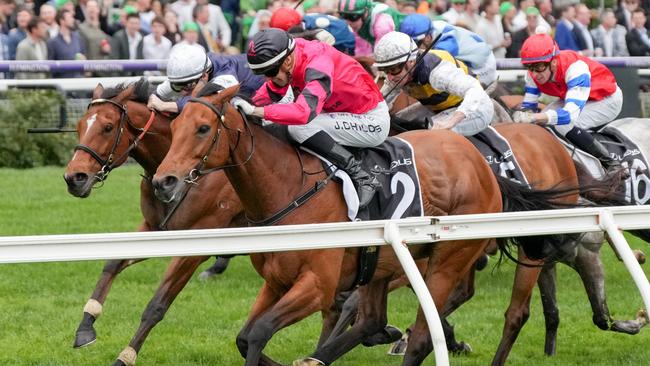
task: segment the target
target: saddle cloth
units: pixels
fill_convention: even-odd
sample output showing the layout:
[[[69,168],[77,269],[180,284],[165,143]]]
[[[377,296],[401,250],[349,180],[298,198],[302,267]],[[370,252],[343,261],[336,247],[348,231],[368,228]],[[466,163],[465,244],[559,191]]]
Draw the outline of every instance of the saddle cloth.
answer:
[[[485,158],[494,174],[511,180],[520,184],[529,185],[524,173],[517,161],[507,140],[502,136],[492,127],[488,127],[479,133],[468,138],[481,153]]]
[[[647,156],[637,143],[633,140],[635,136],[629,136],[619,127],[624,120],[620,120],[611,123],[603,127],[597,131],[590,130],[589,132],[606,147],[612,158],[620,161],[623,166],[630,168],[630,176],[625,183],[625,198],[628,203],[643,204],[650,202],[650,178],[647,170],[649,166]],[[576,147],[559,134],[555,134],[572,156],[573,159],[585,166],[594,178],[601,179],[606,173],[599,160]]]
[[[396,219],[423,215],[423,211],[420,184],[416,168],[413,149],[409,143],[397,137],[390,137],[378,146],[355,150],[355,156],[361,160],[364,168],[375,173],[382,186],[376,193],[371,203],[364,209],[359,212],[359,202],[355,187],[347,174],[342,169],[338,169],[335,174],[336,179],[342,183],[344,196],[348,207],[348,216],[352,221],[359,220],[371,220]],[[326,169],[330,172],[337,167],[320,157],[324,161]]]

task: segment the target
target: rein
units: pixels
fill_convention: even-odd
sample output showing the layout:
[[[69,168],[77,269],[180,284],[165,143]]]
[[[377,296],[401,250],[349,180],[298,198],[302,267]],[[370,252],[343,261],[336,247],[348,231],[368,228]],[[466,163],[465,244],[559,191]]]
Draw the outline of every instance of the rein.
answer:
[[[255,150],[255,140],[246,115],[240,110],[238,110],[243,119],[246,130],[250,135],[252,147],[250,152],[246,159],[240,163],[221,166],[207,169],[203,169],[210,155],[214,150],[218,144],[221,136],[221,129],[217,128],[213,137],[210,145],[206,153],[192,170],[188,174],[184,181],[191,184],[197,184],[196,181],[202,176],[220,170],[227,168],[245,165],[252,157]],[[268,218],[258,221],[252,220],[246,216],[247,221],[252,225],[261,226],[273,225],[301,206],[324,188],[334,175],[336,171],[332,171],[324,180],[318,180],[312,188],[299,196],[288,205]],[[220,109],[211,103],[199,98],[192,97],[187,101],[201,104],[207,107],[217,115],[217,124],[228,130],[234,130],[225,124],[225,113]],[[239,144],[242,131],[237,129],[238,133],[237,140],[233,149],[236,149]],[[297,152],[301,167],[304,165],[299,152]],[[183,197],[188,193],[185,189]]]
[[[88,104],[88,109],[94,105],[108,103],[113,105],[120,109],[120,113],[119,129],[107,158],[103,159],[97,152],[87,145],[82,144],[78,144],[74,147],[74,151],[80,150],[86,152],[101,165],[100,170],[94,175],[98,182],[102,182],[106,180],[110,172],[116,167],[115,163],[121,161],[129,155],[131,151],[137,147],[139,143],[145,136],[152,125],[155,118],[155,112],[151,111],[150,117],[143,128],[139,128],[134,126],[128,115],[127,109],[125,104],[121,104],[109,99],[95,99]],[[128,127],[141,132],[130,144],[125,151],[115,160],[114,155],[123,135],[125,122]]]

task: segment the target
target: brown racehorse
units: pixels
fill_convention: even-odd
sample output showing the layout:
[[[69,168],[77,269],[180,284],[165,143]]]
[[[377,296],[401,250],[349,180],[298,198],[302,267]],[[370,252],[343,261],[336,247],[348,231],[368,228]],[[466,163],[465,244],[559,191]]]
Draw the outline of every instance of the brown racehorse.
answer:
[[[151,178],[166,154],[171,143],[170,118],[156,113],[149,130],[131,151],[127,151],[150,119],[151,111],[145,106],[149,93],[149,84],[142,80],[134,84],[105,90],[100,84],[93,93],[94,100],[78,123],[79,143],[94,151],[102,161],[112,154],[116,160],[113,167],[120,166],[129,155],[144,168],[145,173],[141,185],[141,209],[144,219],[138,230],[143,231],[159,230],[172,205],[163,203],[155,198],[151,183]],[[166,228],[170,230],[246,226],[241,204],[225,175],[218,172],[204,177],[188,192],[186,197],[167,222]],[[156,293],[143,314],[139,329],[121,358],[132,358],[139,350],[151,329],[161,320],[178,294],[184,287],[200,264],[210,258],[206,257],[173,258]],[[75,348],[95,342],[96,336],[93,324],[99,315],[113,280],[122,270],[140,260],[113,260],[107,262],[90,300],[84,310],[84,317],[76,333]],[[78,150],[67,166],[65,177],[70,193],[79,197],[88,196],[102,167],[99,161],[86,151]],[[125,359],[116,361],[116,365],[124,364]]]
[[[237,86],[217,93],[215,88],[206,87],[184,110],[172,125],[172,144],[153,181],[158,195],[165,200],[173,197],[198,175],[202,169],[223,168],[242,201],[247,216],[252,220],[259,221],[272,216],[325,177],[320,162],[272,136],[259,126],[247,123],[227,101],[236,94]],[[254,267],[266,281],[259,293],[248,320],[237,338],[237,345],[247,365],[279,365],[261,352],[275,332],[319,310],[326,320],[321,337],[321,346],[333,324],[329,321],[335,293],[350,287],[356,275],[357,249],[324,249],[317,250],[250,255]],[[496,180],[480,153],[464,137],[448,131],[413,131],[400,136],[414,147],[426,216],[494,212],[501,211],[500,191]],[[437,243],[434,247],[426,244],[409,248],[415,258],[429,257],[425,278],[437,307],[442,308],[452,290],[466,275],[474,262],[483,252],[489,241],[484,239]],[[401,269],[393,253],[383,249],[375,276],[370,284],[361,288],[361,297],[375,301],[361,301],[360,316],[351,333],[335,338],[342,346],[330,350],[326,364],[358,344],[360,340],[381,330],[386,323],[385,306],[389,279]],[[347,221],[347,210],[338,184],[328,184],[306,203],[282,219],[279,224]],[[432,348],[423,313],[419,312],[404,364],[419,365]],[[568,185],[578,185],[573,166],[565,153],[558,158],[558,164],[567,162],[559,172],[568,172],[571,179],[561,179]],[[575,202],[577,194],[565,195],[565,200]],[[559,171],[541,169],[548,177]]]

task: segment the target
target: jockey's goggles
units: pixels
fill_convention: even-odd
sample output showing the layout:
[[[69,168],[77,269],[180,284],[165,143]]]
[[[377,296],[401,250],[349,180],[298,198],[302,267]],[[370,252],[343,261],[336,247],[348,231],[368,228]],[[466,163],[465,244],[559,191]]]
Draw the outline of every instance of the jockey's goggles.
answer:
[[[539,63],[525,64],[523,65],[531,72],[539,72],[537,73],[544,72],[549,67],[550,63],[544,62],[537,62]]]
[[[186,92],[188,92],[194,89],[194,88],[197,84],[199,80],[200,79],[194,79],[196,80],[191,80],[183,82],[180,82],[170,83],[171,89],[176,92],[188,91]]]
[[[406,65],[406,61],[398,64],[382,68],[379,68],[379,71],[385,72],[388,75],[394,76],[398,75],[402,72]]]
[[[363,16],[363,14],[351,13],[341,13],[339,14],[342,19],[354,22],[362,18]]]

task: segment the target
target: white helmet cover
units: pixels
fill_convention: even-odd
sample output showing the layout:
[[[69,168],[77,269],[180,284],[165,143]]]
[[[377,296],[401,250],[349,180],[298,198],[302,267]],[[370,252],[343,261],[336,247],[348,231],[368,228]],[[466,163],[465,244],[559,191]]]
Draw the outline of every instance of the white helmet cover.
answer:
[[[180,83],[198,79],[203,73],[209,69],[210,60],[202,47],[198,45],[180,44],[173,47],[171,50],[167,65],[167,72],[168,78],[171,83]]]
[[[392,31],[383,36],[375,46],[375,67],[382,68],[391,66],[406,62],[412,56],[416,56],[418,52],[418,47],[408,34]]]

